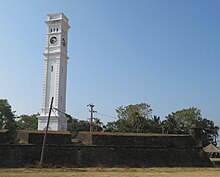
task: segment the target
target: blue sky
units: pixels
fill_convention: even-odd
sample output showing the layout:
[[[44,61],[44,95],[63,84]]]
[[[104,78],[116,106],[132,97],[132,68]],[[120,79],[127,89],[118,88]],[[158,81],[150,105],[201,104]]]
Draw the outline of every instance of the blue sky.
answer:
[[[39,0],[32,1],[24,0],[3,0],[0,5],[1,26],[0,31],[1,40],[0,45],[0,77],[1,81],[0,90],[0,98],[6,98],[18,114],[32,114],[40,111],[42,94],[43,66],[43,54],[45,46],[46,30],[45,22],[47,13],[54,13],[63,12],[69,19],[70,24],[68,54],[70,58],[68,66],[67,101],[67,112],[76,118],[85,119],[89,116],[87,104],[94,103],[99,114],[95,114],[104,122],[113,121],[116,116],[115,108],[124,105],[146,102],[150,104],[154,114],[163,118],[170,113],[184,108],[195,107],[201,109],[203,116],[215,121],[216,124],[220,125],[220,93],[220,62],[219,58],[220,54],[220,1],[214,0],[134,0]]]

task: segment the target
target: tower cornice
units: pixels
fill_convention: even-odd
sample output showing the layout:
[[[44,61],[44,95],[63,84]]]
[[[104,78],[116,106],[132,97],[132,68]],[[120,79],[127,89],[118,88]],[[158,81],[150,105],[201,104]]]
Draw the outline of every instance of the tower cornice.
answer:
[[[42,54],[46,57],[44,58],[55,57],[59,57],[69,59],[68,55],[66,53],[62,52],[58,52],[46,53],[46,52]]]
[[[70,27],[68,23],[69,19],[62,13],[57,13],[55,14],[48,14],[48,17],[46,21],[45,22],[47,25],[54,24],[54,23],[59,24],[63,25],[61,26],[66,26],[68,30]]]

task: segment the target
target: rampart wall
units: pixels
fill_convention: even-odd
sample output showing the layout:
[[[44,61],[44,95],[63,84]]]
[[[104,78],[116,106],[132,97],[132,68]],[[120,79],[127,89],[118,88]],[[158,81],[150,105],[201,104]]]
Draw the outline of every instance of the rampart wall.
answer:
[[[196,141],[189,135],[180,136],[176,135],[166,135],[144,134],[121,134],[95,133],[83,132],[79,134],[77,143],[73,143],[67,144],[67,140],[65,141],[66,145],[61,142],[55,141],[56,137],[59,141],[61,135],[53,134],[50,134],[49,144],[46,145],[44,163],[48,166],[84,167],[160,167],[210,167],[212,164],[207,156],[202,149],[203,148],[196,145]],[[41,148],[42,146],[37,139],[35,144],[12,144],[0,144],[0,167],[16,167],[37,165],[40,160]],[[23,133],[21,137],[29,141],[34,142],[35,137],[32,132],[27,136]],[[70,135],[62,135],[67,138]],[[42,138],[41,134],[38,138]],[[56,144],[52,143],[56,142]]]
[[[105,146],[75,146],[71,145],[59,146],[51,145],[46,147],[45,156],[45,164],[49,166],[59,166],[82,167],[100,166],[107,167],[166,167],[164,166],[173,167],[189,167],[193,166],[196,167],[211,166],[211,164],[204,152],[197,149],[192,149],[186,148],[182,149],[170,148],[157,148],[135,147],[127,147]],[[31,165],[35,165],[39,162],[41,150],[41,147],[36,145],[0,145],[0,166],[11,167]]]

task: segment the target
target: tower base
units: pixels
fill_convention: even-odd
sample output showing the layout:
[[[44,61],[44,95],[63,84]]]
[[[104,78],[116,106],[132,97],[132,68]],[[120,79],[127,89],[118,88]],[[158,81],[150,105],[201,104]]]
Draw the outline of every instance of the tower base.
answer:
[[[66,117],[52,116],[50,118],[49,126],[48,130],[55,131],[66,131],[67,129],[67,119]],[[47,125],[48,116],[39,116],[38,119],[38,130],[45,130]]]

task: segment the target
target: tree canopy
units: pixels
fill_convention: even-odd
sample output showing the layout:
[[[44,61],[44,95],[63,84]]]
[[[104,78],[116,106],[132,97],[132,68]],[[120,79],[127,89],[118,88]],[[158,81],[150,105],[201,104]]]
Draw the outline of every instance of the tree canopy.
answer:
[[[209,144],[210,142],[214,144],[216,144],[216,138],[218,135],[218,133],[219,127],[215,126],[213,121],[207,119],[202,117],[200,109],[194,107],[190,107],[192,108],[184,109],[180,110],[172,113],[167,116],[166,117],[166,118],[162,123],[163,128],[166,133],[170,133],[185,134],[189,133],[190,129],[193,125],[201,128],[202,130],[203,135],[202,136],[203,144],[204,146]]]
[[[114,132],[133,132],[156,133],[180,134],[187,134],[190,132],[190,128],[194,126],[201,127],[202,131],[203,144],[204,146],[211,142],[211,143],[216,144],[216,138],[218,134],[219,127],[215,126],[213,121],[207,119],[202,117],[201,110],[197,108],[193,107],[186,109],[179,110],[170,114],[164,118],[166,120],[161,121],[160,117],[152,114],[152,110],[149,104],[145,103],[138,104],[125,106],[121,106],[115,110],[118,114],[118,120],[111,122],[107,123],[105,131]]]
[[[7,100],[8,99],[0,99],[0,128],[3,129],[8,129],[9,131],[10,138],[11,140],[15,138],[16,134],[16,129],[15,116],[15,112],[13,111],[12,110],[10,105]]]
[[[132,104],[125,106],[121,106],[116,109],[117,116],[117,120],[108,123],[104,125],[99,118],[94,118],[92,126],[94,131],[119,132],[127,132],[150,133],[156,133],[179,134],[187,134],[190,132],[190,128],[193,126],[201,127],[202,131],[203,145],[204,146],[210,143],[216,144],[216,138],[218,137],[218,133],[219,127],[214,124],[214,122],[206,118],[202,117],[201,110],[195,107],[188,108],[186,109],[178,110],[167,115],[163,121],[161,121],[160,117],[156,115],[152,115],[153,110],[149,104],[145,103],[141,103],[137,104]],[[21,115],[18,117],[15,116],[15,112],[12,110],[10,105],[6,99],[0,99],[0,128],[9,130],[11,140],[15,139],[17,130],[37,130],[37,116],[40,114],[26,115]],[[71,115],[66,114],[68,121],[68,130],[74,134],[76,134],[80,131],[90,131],[90,124],[88,121],[76,119],[71,117]]]
[[[35,114],[31,115],[20,115],[17,121],[16,122],[18,131],[19,130],[37,130],[38,123],[37,116],[40,114]]]
[[[72,116],[67,114],[66,115],[67,119],[68,117],[68,125],[67,130],[74,134],[76,134],[80,131],[90,131],[90,123],[87,121],[83,120],[79,120],[75,118],[72,118]],[[104,130],[103,129],[104,124],[99,120],[101,119],[95,118],[93,121],[93,131],[99,132]]]
[[[192,107],[193,108],[178,110],[180,111],[173,112],[167,116],[164,118],[166,118],[164,122],[163,120],[163,125],[165,132],[170,133],[184,134],[189,133],[189,129],[193,126],[191,125],[197,125],[200,120],[202,119],[201,115],[201,111],[199,109]]]
[[[116,109],[118,119],[117,121],[109,122],[107,123],[105,132],[106,131],[119,132],[146,132],[148,131],[147,127],[149,127],[151,119],[152,119],[151,116],[152,110],[149,104],[145,103],[141,103],[139,104],[135,104],[133,105],[131,104],[127,106],[121,106]]]

